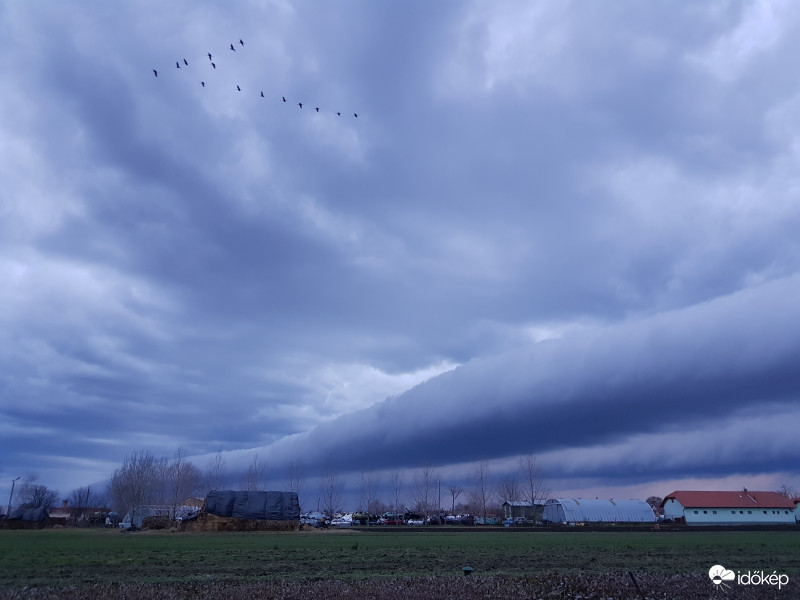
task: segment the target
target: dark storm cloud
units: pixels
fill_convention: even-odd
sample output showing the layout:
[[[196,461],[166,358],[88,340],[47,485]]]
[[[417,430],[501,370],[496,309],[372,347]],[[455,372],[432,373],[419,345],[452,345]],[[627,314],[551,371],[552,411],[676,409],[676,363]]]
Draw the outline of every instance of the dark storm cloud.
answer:
[[[693,307],[611,327],[587,331],[521,348],[502,356],[476,360],[367,409],[320,426],[297,439],[275,444],[274,451],[314,458],[317,467],[335,456],[338,463],[376,468],[389,465],[418,466],[426,461],[441,465],[530,453],[543,453],[560,449],[602,447],[634,434],[664,436],[675,429],[694,430],[694,435],[682,444],[681,452],[704,457],[691,471],[711,472],[721,464],[731,469],[731,458],[742,468],[770,464],[773,469],[792,467],[798,448],[793,435],[780,437],[768,455],[752,456],[738,451],[724,460],[704,455],[716,429],[743,428],[775,413],[797,416],[800,379],[794,364],[800,348],[796,325],[799,310],[793,300],[800,289],[800,280],[795,276]],[[638,467],[649,471],[669,461],[674,452],[668,447],[650,445],[649,461]],[[620,453],[609,466],[641,459]],[[753,432],[754,445],[763,444],[764,429]],[[698,423],[706,433],[698,436]]]

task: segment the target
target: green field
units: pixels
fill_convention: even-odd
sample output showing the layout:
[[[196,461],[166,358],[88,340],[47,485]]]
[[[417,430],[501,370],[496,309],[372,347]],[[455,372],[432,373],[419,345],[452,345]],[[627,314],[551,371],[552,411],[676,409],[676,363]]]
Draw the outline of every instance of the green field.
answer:
[[[475,569],[473,578],[494,577],[522,580],[544,574],[586,576],[628,573],[658,576],[690,575],[704,579],[711,564],[721,564],[731,569],[777,571],[800,581],[800,532],[747,532],[743,531],[705,532],[522,532],[510,530],[492,530],[465,532],[395,532],[317,531],[266,533],[172,533],[165,531],[126,533],[105,529],[62,529],[33,531],[0,531],[0,595],[31,588],[84,589],[132,585],[171,586],[212,581],[230,586],[282,582],[352,582],[458,577],[466,564]]]

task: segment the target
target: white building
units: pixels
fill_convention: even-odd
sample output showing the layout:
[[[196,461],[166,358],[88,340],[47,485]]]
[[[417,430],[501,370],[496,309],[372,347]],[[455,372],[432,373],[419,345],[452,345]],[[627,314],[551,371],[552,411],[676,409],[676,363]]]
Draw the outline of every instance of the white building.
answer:
[[[556,499],[548,499],[544,507],[543,520],[552,523],[651,523],[656,521],[655,513],[650,505],[643,500],[621,500],[558,498]]]
[[[746,525],[761,524],[765,525],[788,524],[796,524],[796,505],[792,500],[776,492],[750,491],[745,488],[741,491],[676,491],[666,496],[662,503],[665,519],[684,522],[688,525]]]

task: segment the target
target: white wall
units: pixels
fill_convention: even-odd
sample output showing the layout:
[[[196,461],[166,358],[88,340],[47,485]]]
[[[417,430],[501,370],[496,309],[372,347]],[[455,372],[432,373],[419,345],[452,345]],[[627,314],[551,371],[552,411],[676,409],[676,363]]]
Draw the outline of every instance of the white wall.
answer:
[[[687,525],[712,524],[796,524],[795,510],[780,508],[755,508],[749,509],[709,507],[685,509],[676,499],[668,499],[664,506],[666,519],[685,517]]]

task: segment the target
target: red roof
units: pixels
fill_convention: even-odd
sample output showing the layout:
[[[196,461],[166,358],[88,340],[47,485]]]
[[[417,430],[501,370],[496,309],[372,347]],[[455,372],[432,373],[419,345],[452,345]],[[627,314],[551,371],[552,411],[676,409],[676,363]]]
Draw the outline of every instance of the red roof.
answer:
[[[770,508],[795,509],[795,503],[790,499],[776,492],[764,491],[752,491],[744,489],[740,491],[676,491],[666,496],[661,504],[662,508],[668,499],[673,498],[686,508],[718,507],[727,508]]]

